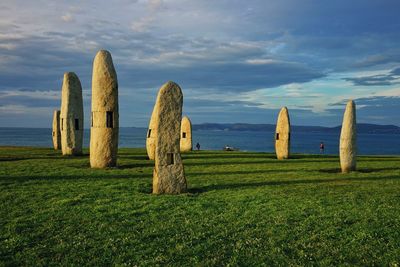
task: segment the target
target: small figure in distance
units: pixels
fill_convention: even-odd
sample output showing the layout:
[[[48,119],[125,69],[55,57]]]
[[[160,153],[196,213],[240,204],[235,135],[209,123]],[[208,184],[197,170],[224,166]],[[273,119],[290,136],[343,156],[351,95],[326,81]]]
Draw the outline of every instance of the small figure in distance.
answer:
[[[324,154],[324,144],[322,141],[320,144],[320,153],[323,154]]]
[[[200,150],[200,144],[198,142],[196,145],[197,150]]]

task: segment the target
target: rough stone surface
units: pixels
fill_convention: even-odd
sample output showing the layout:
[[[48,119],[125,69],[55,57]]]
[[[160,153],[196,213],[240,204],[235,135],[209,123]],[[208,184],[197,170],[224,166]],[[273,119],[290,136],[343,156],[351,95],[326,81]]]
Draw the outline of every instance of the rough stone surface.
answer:
[[[113,63],[111,55],[108,51],[102,50],[96,54],[93,65],[92,86],[92,105],[91,122],[90,145],[90,164],[92,168],[98,168],[115,167],[117,163],[118,140],[119,126],[118,88],[117,75]]]
[[[184,172],[184,169],[180,153],[180,133],[182,113],[183,96],[180,88],[176,83],[169,81],[163,85],[159,91],[154,109],[156,112],[154,116],[157,134],[156,137],[155,160],[155,167],[153,173],[153,194],[179,194],[187,191],[187,184]]]
[[[356,170],[356,158],[357,154],[356,135],[356,109],[354,101],[350,100],[347,104],[345,109],[341,131],[340,140],[340,163],[342,172],[345,173]]]
[[[181,128],[180,150],[181,152],[185,152],[192,151],[192,125],[190,119],[186,116],[182,117]]]
[[[150,120],[148,129],[147,133],[146,144],[146,148],[147,154],[150,160],[154,160],[155,158],[156,136],[157,132],[156,122],[155,115],[157,112],[156,107],[157,109],[157,105],[155,105],[153,109],[152,115]]]
[[[63,155],[78,155],[82,154],[83,132],[84,123],[83,122],[84,117],[83,112],[82,87],[78,77],[74,72],[69,72],[64,74],[62,89],[62,97],[60,117],[61,139],[61,147]]]
[[[275,135],[275,148],[277,159],[281,160],[282,159],[288,159],[290,155],[290,122],[288,110],[285,106],[280,111],[279,115],[278,116]]]
[[[53,114],[52,133],[53,146],[55,150],[57,150],[61,149],[61,141],[60,122],[60,110],[54,110]]]

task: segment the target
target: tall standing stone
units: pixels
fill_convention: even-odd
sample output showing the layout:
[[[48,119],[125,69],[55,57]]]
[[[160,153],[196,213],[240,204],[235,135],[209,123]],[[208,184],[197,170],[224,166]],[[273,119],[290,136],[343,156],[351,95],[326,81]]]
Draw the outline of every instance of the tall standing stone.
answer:
[[[92,86],[92,105],[91,122],[90,145],[90,164],[92,168],[98,168],[115,167],[117,162],[118,142],[119,125],[118,100],[118,88],[117,75],[113,63],[111,55],[108,51],[101,50],[96,54],[93,65]]]
[[[149,124],[146,141],[146,149],[148,157],[150,160],[154,160],[155,159],[155,155],[156,139],[157,131],[155,115],[157,112],[156,107],[157,109],[157,105],[155,105],[153,109],[153,110]]]
[[[61,141],[60,122],[60,110],[54,110],[53,115],[52,130],[52,134],[53,146],[55,150],[57,150],[61,149]]]
[[[157,134],[156,136],[155,157],[155,167],[153,173],[153,194],[179,194],[187,191],[187,184],[180,152],[180,135],[182,112],[183,97],[181,89],[176,83],[169,81],[160,88],[155,105],[155,112],[154,116]]]
[[[185,152],[192,151],[192,125],[190,119],[186,116],[182,117],[181,128],[180,150],[181,152]]]
[[[350,100],[347,104],[345,109],[341,131],[340,140],[340,163],[342,172],[345,173],[356,170],[356,158],[357,154],[356,133],[356,109],[354,101]]]
[[[288,159],[290,155],[290,139],[291,135],[290,122],[289,115],[287,107],[283,107],[280,111],[279,115],[278,116],[275,135],[275,148],[277,159],[281,160],[282,159]]]
[[[82,154],[83,132],[83,110],[82,89],[80,81],[77,75],[72,72],[66,72],[64,76],[62,88],[62,97],[60,117],[61,141],[62,155],[78,155]]]

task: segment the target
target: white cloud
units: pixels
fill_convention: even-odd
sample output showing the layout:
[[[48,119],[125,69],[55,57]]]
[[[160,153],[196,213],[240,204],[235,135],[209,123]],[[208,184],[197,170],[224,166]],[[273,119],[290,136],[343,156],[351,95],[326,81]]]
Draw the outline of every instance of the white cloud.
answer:
[[[255,65],[263,65],[275,63],[279,62],[277,60],[269,59],[248,59],[244,61],[248,64]]]
[[[131,29],[135,32],[139,32],[140,33],[148,31],[151,24],[154,20],[155,19],[149,16],[147,17],[145,17],[133,22],[131,25]]]
[[[74,21],[74,20],[73,16],[69,13],[64,14],[66,15],[61,16],[61,19],[65,22],[70,22]]]
[[[17,46],[15,45],[17,44],[9,43],[0,43],[0,49],[13,50],[15,50]]]
[[[0,106],[0,110],[2,114],[3,115],[7,114],[12,115],[10,114],[16,115],[20,115],[29,114],[30,116],[35,115],[40,116],[44,114],[50,114],[53,110],[52,108],[38,107],[34,108],[21,105],[3,105],[5,106]]]

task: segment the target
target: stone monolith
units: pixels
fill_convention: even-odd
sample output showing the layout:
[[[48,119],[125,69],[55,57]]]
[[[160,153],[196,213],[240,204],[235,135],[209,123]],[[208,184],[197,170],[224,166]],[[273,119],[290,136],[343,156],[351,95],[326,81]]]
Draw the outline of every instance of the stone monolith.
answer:
[[[347,104],[345,109],[341,131],[340,140],[340,163],[342,172],[345,173],[356,170],[356,157],[357,153],[356,134],[356,109],[354,101],[350,100]]]
[[[84,127],[83,118],[84,118],[83,111],[82,89],[80,81],[77,75],[72,72],[66,72],[64,76],[62,88],[62,96],[60,118],[61,142],[62,155],[78,155],[82,154],[83,132],[83,125]]]
[[[61,149],[61,141],[60,122],[60,110],[54,110],[53,115],[52,130],[52,134],[53,146],[55,150],[57,150]]]
[[[146,149],[148,157],[150,160],[154,160],[155,158],[155,147],[157,130],[156,123],[155,114],[158,112],[156,111],[157,105],[155,105],[153,109],[153,110],[149,124],[146,141]]]
[[[283,107],[280,111],[278,116],[275,135],[275,147],[277,159],[281,160],[282,159],[288,159],[290,155],[290,134],[291,136],[290,122],[289,115],[287,107]]]
[[[185,152],[192,151],[192,125],[190,119],[186,116],[185,115],[182,119],[181,125],[180,140],[180,150],[181,152]]]
[[[93,63],[92,86],[92,105],[91,122],[90,145],[90,164],[92,168],[98,168],[115,167],[117,163],[118,142],[119,124],[118,89],[117,75],[113,63],[111,55],[108,51],[100,50],[96,55]]]
[[[154,117],[155,121],[157,136],[156,134],[155,157],[155,167],[153,173],[153,194],[179,194],[187,191],[187,186],[182,159],[180,153],[180,134],[182,114],[183,95],[181,89],[176,83],[169,81],[162,86],[159,91],[154,109],[155,111]]]

